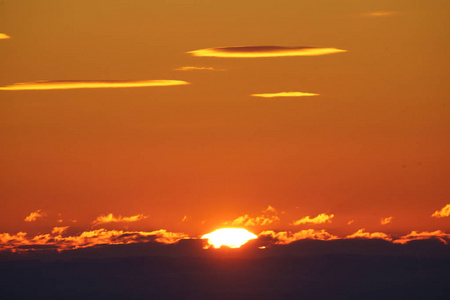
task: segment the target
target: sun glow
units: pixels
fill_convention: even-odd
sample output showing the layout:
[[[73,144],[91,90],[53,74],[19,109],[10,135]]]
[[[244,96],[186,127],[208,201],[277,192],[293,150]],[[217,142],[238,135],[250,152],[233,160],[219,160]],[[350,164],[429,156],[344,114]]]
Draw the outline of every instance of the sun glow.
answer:
[[[238,228],[222,228],[224,229],[219,229],[207,234],[203,235],[201,239],[208,239],[208,244],[216,249],[222,246],[226,246],[230,248],[238,248],[252,239],[256,239],[257,237],[256,235],[244,229]]]

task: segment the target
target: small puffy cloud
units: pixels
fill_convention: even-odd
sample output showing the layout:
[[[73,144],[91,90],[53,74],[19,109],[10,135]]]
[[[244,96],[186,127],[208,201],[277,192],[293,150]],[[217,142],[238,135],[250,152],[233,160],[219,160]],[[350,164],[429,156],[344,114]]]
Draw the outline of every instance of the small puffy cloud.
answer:
[[[352,234],[347,236],[346,239],[382,239],[388,241],[392,241],[392,239],[388,234],[380,232],[372,232],[374,233],[365,232],[365,229],[363,228]]]
[[[92,223],[94,226],[100,224],[108,223],[125,222],[135,222],[146,218],[148,217],[141,214],[140,214],[128,217],[124,217],[120,216],[115,217],[112,213],[108,213],[110,214],[98,216]]]
[[[60,227],[55,227],[52,229],[52,233],[53,235],[57,235],[59,236],[63,234],[69,227],[70,226],[64,226]]]
[[[297,97],[314,96],[318,96],[319,94],[310,93],[300,92],[280,92],[276,93],[265,93],[255,94],[251,94],[251,96],[256,97],[270,98],[279,97]]]
[[[190,218],[186,215],[182,218],[181,222],[187,222],[189,219]]]
[[[104,88],[126,88],[145,87],[168,86],[185,85],[190,83],[185,81],[175,80],[143,80],[139,81],[125,80],[105,80],[101,81],[91,80],[87,81],[77,80],[68,80],[64,81],[41,81],[21,83],[16,83],[8,86],[0,87],[0,90],[10,91],[33,90],[47,90],[70,89],[81,89]]]
[[[445,206],[440,210],[435,211],[431,216],[436,218],[449,217],[450,215],[450,204],[448,204]]]
[[[384,17],[391,16],[399,13],[395,11],[373,11],[375,12],[371,12],[362,14],[362,16],[369,17]]]
[[[380,225],[385,225],[391,223],[391,222],[393,218],[392,215],[391,217],[381,218],[380,223],[382,224]]]
[[[182,239],[189,238],[185,233],[179,233],[169,232],[163,229],[149,232],[141,231],[133,231],[111,230],[101,229],[89,231],[85,231],[77,235],[73,236],[62,237],[61,234],[65,229],[61,227],[57,229],[53,228],[53,235],[47,234],[43,234],[32,237],[28,237],[26,233],[22,232],[13,235],[6,233],[0,234],[0,251],[4,250],[17,251],[37,250],[46,249],[55,249],[59,251],[91,247],[99,245],[114,245],[140,243],[153,242],[168,244],[172,244],[177,242]]]
[[[0,33],[0,40],[3,39],[10,39],[11,37],[6,34],[2,33]]]
[[[430,232],[426,231],[422,232],[413,231],[409,234],[401,237],[401,238],[394,241],[394,243],[405,244],[411,241],[416,240],[422,240],[435,238],[439,240],[445,244],[447,244],[450,239],[450,234],[448,234],[440,230],[435,230],[437,231]]]
[[[277,232],[270,230],[261,232],[258,236],[258,238],[264,241],[268,242],[272,244],[288,244],[298,240],[308,239],[321,240],[329,240],[338,239],[338,237],[327,232],[324,229],[320,230],[310,229],[302,230],[298,232],[283,231]]]
[[[182,71],[217,71],[224,71],[224,69],[217,69],[213,67],[204,67],[188,66],[184,66],[179,68],[177,68],[173,70]]]
[[[31,213],[23,220],[26,222],[33,222],[37,220],[38,218],[42,218],[42,217],[46,216],[46,213],[40,209],[36,211]]]
[[[279,221],[280,219],[276,210],[276,209],[269,205],[268,208],[263,211],[260,215],[256,216],[250,216],[247,214],[240,216],[234,220],[230,222],[225,222],[224,225],[241,226],[263,226],[272,224]]]
[[[202,49],[187,52],[194,56],[203,57],[213,57],[236,58],[247,58],[270,57],[301,56],[315,56],[335,53],[346,52],[346,50],[344,50],[333,48],[305,47],[294,47],[272,46],[232,46],[228,47],[221,47]]]
[[[294,226],[305,224],[314,224],[331,223],[334,216],[334,214],[327,215],[326,213],[323,213],[313,218],[310,218],[310,216],[307,216],[301,219],[297,220],[290,224],[291,225],[296,225]]]
[[[349,220],[347,223],[347,225],[350,225],[354,223],[356,221],[352,220]]]

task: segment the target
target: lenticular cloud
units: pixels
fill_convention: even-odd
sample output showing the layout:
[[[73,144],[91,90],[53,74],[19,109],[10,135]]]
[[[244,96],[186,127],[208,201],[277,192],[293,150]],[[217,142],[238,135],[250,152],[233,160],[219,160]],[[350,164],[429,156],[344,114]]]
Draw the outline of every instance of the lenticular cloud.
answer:
[[[194,56],[203,57],[213,57],[236,58],[246,58],[269,57],[301,56],[314,56],[345,52],[345,50],[334,48],[306,47],[294,47],[272,46],[232,46],[228,47],[221,47],[201,49],[187,52]]]

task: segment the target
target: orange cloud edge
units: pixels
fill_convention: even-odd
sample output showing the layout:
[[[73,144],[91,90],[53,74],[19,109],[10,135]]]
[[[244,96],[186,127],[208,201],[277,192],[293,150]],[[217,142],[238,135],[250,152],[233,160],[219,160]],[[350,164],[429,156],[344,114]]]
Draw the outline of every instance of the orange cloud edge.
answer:
[[[3,39],[10,39],[11,37],[9,35],[2,33],[0,33],[0,40]]]

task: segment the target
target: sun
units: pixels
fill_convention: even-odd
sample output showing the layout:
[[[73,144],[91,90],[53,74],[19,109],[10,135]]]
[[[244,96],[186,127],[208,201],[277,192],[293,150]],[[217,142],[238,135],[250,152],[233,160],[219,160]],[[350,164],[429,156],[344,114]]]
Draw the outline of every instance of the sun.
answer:
[[[208,239],[208,244],[215,248],[219,248],[222,246],[226,246],[230,248],[238,248],[252,239],[256,239],[257,237],[256,235],[244,229],[240,228],[222,228],[209,233],[202,236],[202,239]]]

